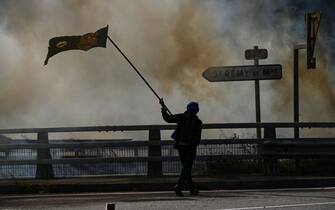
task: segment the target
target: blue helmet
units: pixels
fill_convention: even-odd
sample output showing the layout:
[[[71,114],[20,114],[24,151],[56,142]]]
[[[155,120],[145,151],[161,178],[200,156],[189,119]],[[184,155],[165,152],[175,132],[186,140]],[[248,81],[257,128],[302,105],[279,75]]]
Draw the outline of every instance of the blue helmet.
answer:
[[[189,103],[188,103],[187,107],[187,111],[192,112],[190,113],[197,114],[199,111],[199,104],[197,102],[193,102],[193,101]]]

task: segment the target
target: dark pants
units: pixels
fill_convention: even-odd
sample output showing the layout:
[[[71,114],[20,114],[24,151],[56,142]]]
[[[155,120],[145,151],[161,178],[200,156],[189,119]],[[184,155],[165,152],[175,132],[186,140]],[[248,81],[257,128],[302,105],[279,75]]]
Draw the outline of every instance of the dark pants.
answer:
[[[178,146],[178,150],[180,161],[181,159],[182,166],[182,170],[179,178],[178,185],[180,187],[184,186],[186,180],[190,189],[194,189],[195,188],[194,183],[192,179],[191,173],[194,157],[195,159],[196,153],[196,147],[194,146]]]

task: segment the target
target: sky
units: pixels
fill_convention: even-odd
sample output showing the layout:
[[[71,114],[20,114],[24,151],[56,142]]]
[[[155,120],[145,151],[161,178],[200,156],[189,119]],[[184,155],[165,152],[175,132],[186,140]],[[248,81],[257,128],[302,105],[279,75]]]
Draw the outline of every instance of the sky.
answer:
[[[210,66],[252,65],[253,61],[244,60],[244,50],[252,48],[257,45],[268,50],[268,59],[260,61],[260,64],[280,64],[284,67],[282,80],[260,82],[262,122],[289,122],[293,121],[292,88],[293,48],[295,44],[304,44],[306,40],[304,13],[317,10],[323,13],[315,51],[317,62],[317,70],[306,70],[306,52],[301,50],[300,57],[300,120],[305,122],[314,121],[335,122],[335,69],[334,65],[335,47],[334,28],[335,20],[335,1],[289,0],[268,1],[264,0],[245,1],[241,0],[212,0],[208,1],[194,0],[101,0],[97,1],[83,0],[0,0],[0,62],[1,66],[0,87],[0,128],[76,126],[153,124],[164,124],[160,112],[160,105],[155,97],[111,44],[107,42],[107,48],[94,48],[87,52],[81,51],[69,51],[58,54],[50,58],[48,66],[42,66],[47,53],[49,38],[68,35],[81,35],[109,25],[109,35],[141,71],[143,75],[164,100],[173,113],[183,112],[188,101],[198,101],[200,105],[199,117],[207,123],[255,122],[254,81],[210,83],[201,76],[203,71]]]

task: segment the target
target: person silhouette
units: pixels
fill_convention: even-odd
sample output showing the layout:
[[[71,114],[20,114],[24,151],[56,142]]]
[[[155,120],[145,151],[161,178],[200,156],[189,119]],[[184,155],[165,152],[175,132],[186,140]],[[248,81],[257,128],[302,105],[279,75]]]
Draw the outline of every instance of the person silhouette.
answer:
[[[164,99],[160,99],[161,109],[162,116],[165,121],[169,123],[177,123],[177,126],[171,137],[175,140],[174,148],[178,150],[178,154],[182,165],[182,170],[179,177],[178,183],[175,185],[174,190],[177,196],[183,196],[182,190],[186,181],[188,185],[191,195],[198,195],[199,192],[194,183],[192,179],[191,172],[193,164],[194,159],[196,156],[197,147],[199,144],[201,139],[202,125],[202,121],[198,118],[197,114],[199,111],[199,106],[197,102],[191,102],[187,104],[186,111],[183,113],[173,115],[168,113],[166,106],[163,100]]]

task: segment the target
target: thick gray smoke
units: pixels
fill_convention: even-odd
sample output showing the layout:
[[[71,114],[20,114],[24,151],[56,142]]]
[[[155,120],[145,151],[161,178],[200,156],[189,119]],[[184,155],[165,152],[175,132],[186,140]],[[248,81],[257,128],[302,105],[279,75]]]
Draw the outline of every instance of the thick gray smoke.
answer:
[[[201,109],[200,116],[204,122],[251,122],[255,121],[254,106],[254,82],[209,83],[201,77],[201,73],[209,66],[220,65],[241,65],[253,63],[244,59],[244,50],[255,45],[269,50],[269,58],[260,63],[279,63],[283,65],[283,79],[278,81],[261,81],[262,121],[292,121],[292,70],[293,44],[304,42],[304,12],[321,6],[310,1],[280,1],[213,1],[169,0],[161,1],[149,0],[131,1],[113,0],[109,1],[69,0],[60,1],[48,0],[0,0],[0,62],[1,66],[0,89],[0,127],[28,127],[135,124],[161,124],[160,108],[155,97],[113,47],[109,43],[107,49],[95,48],[88,52],[76,51],[68,51],[52,57],[46,67],[42,66],[47,52],[48,40],[53,37],[64,35],[77,35],[94,31],[109,24],[109,34],[139,68],[166,101],[172,112],[182,112],[188,100],[196,100],[200,102]],[[318,69],[306,72],[304,56],[300,56],[302,77],[301,88],[301,121],[335,121],[334,71],[331,59],[335,53],[326,46],[334,42],[331,29],[326,25],[321,25],[320,36],[320,44],[317,50],[318,61]],[[329,8],[334,8],[334,3],[330,3]],[[305,5],[312,5],[310,9]]]

